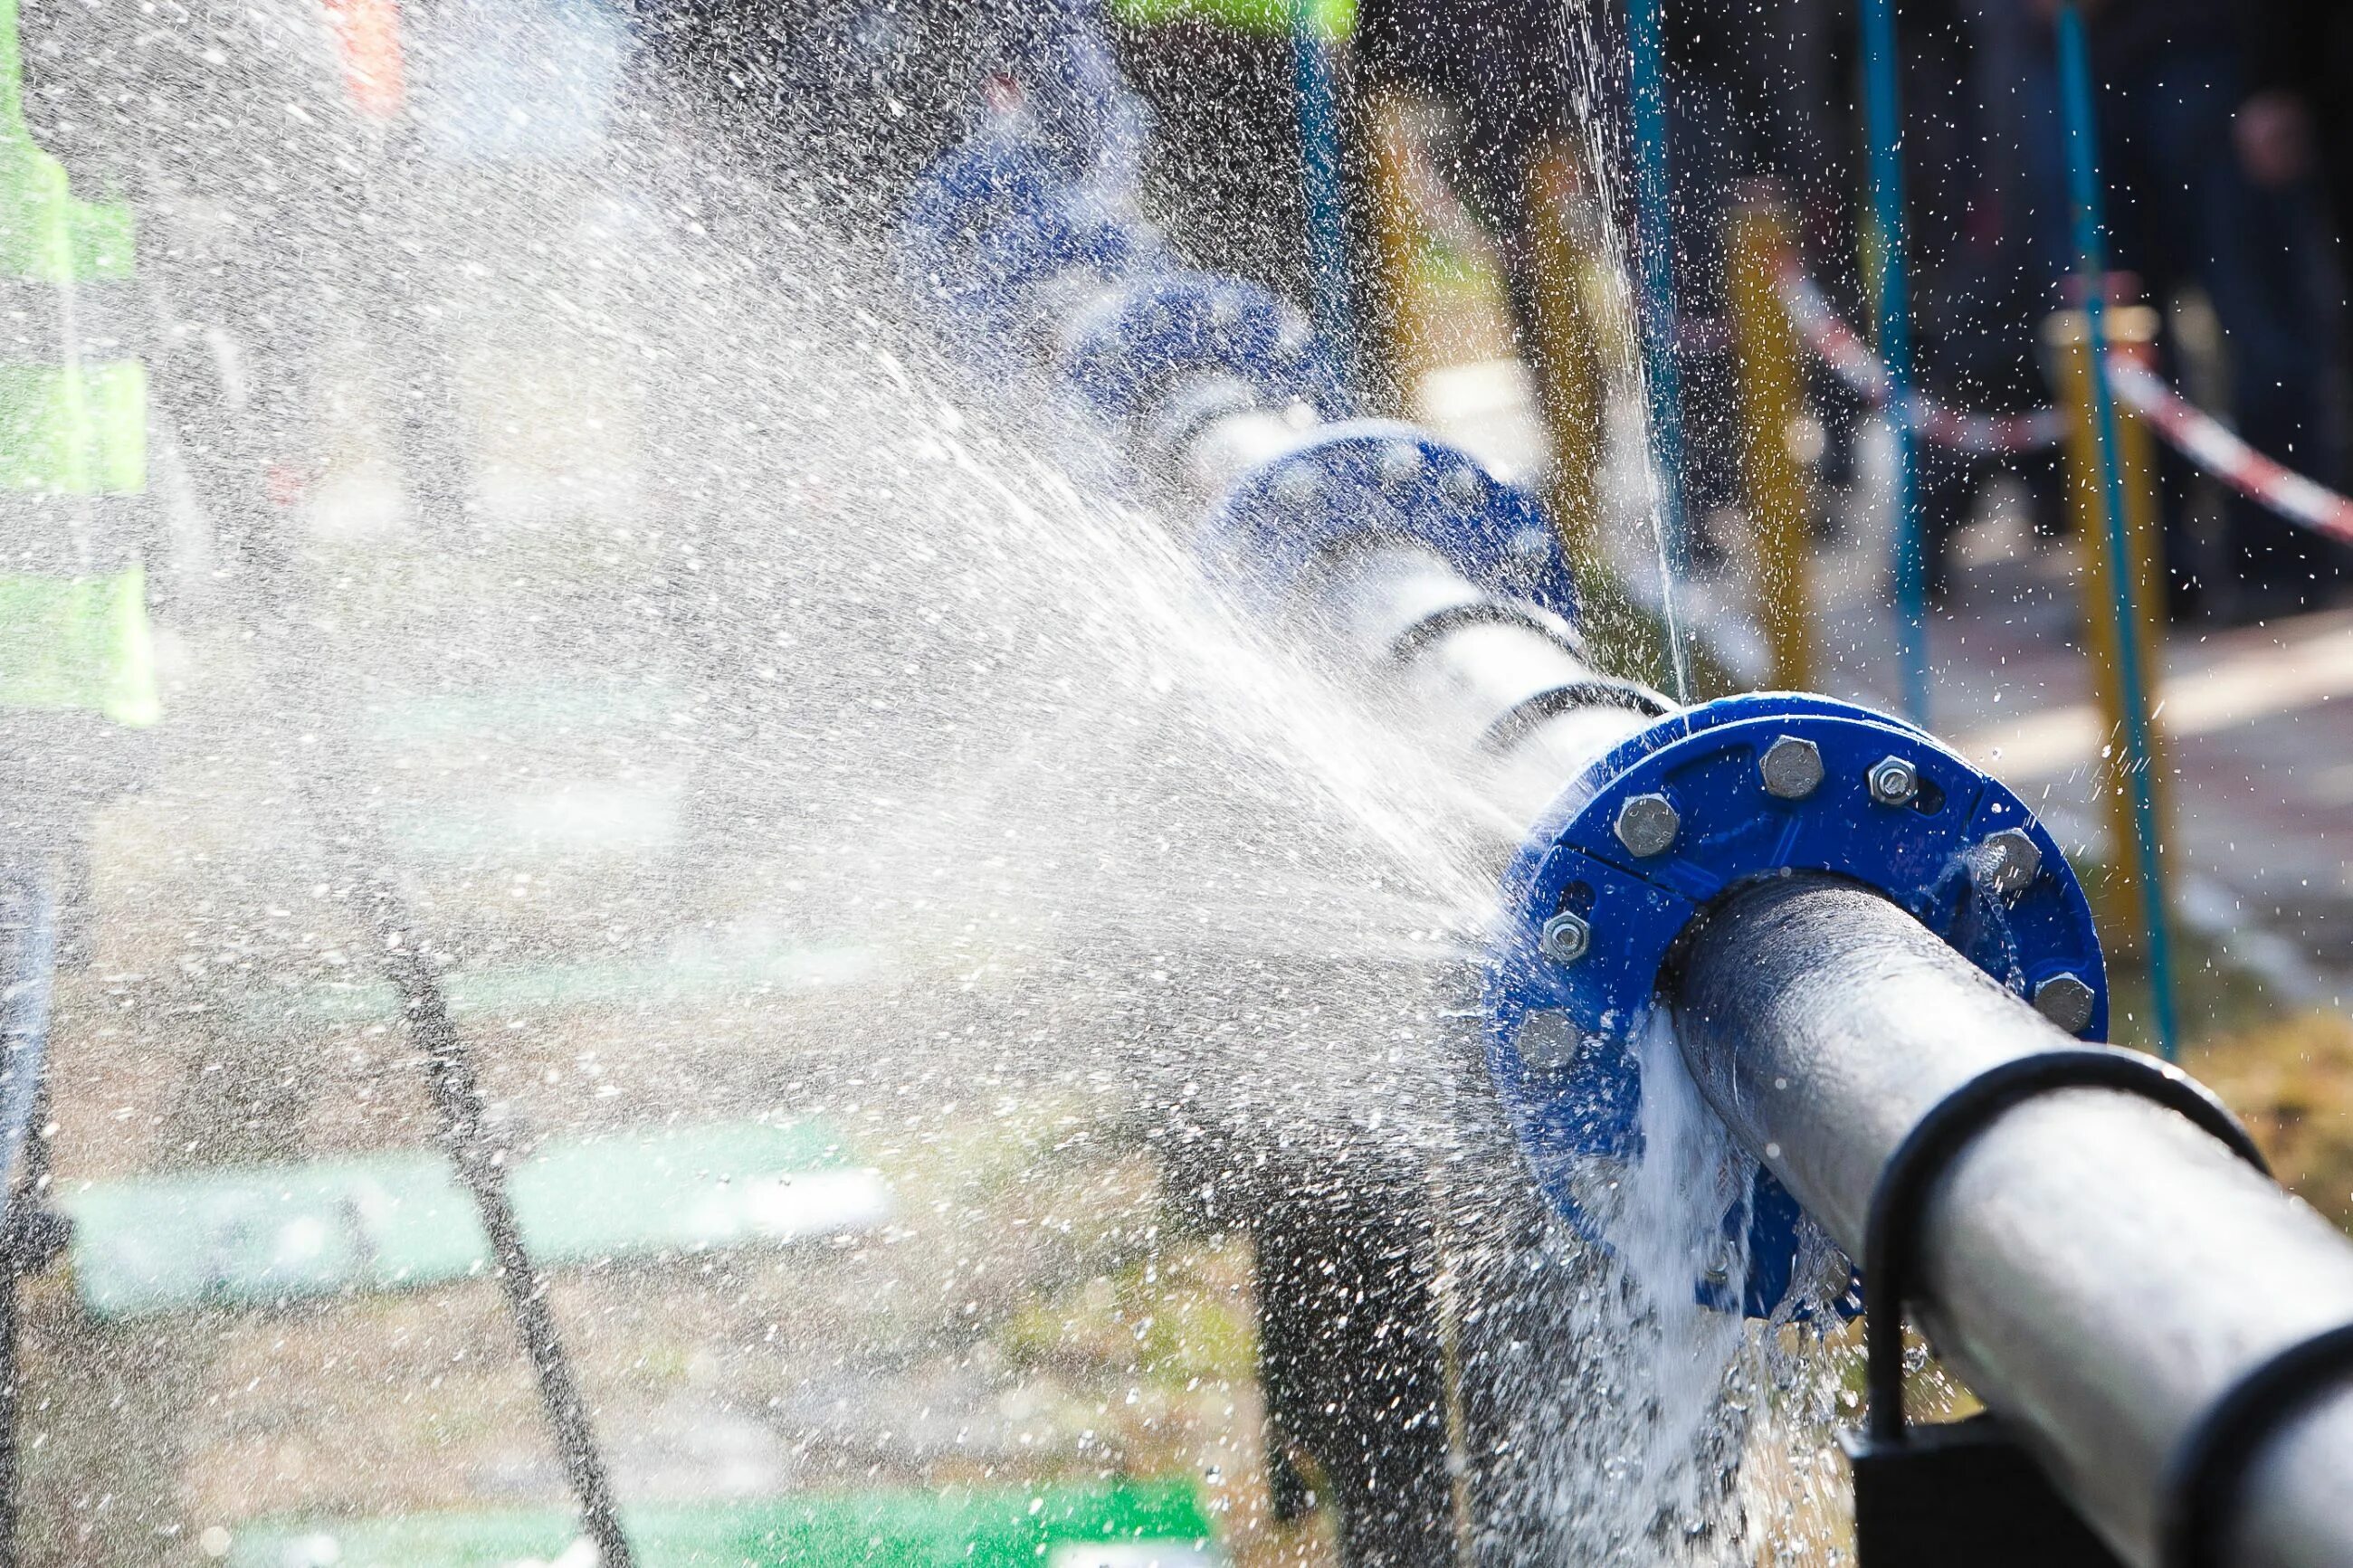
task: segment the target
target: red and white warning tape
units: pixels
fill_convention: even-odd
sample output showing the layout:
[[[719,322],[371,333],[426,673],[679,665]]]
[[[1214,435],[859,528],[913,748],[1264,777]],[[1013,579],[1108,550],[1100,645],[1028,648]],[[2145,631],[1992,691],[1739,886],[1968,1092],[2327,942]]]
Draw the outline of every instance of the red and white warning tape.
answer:
[[[1793,262],[1783,267],[1778,280],[1778,289],[1795,328],[1812,352],[1857,395],[1874,406],[1884,406],[1889,397],[1886,369],[1859,336],[1838,316],[1818,286]],[[2013,455],[2049,449],[2059,442],[2064,424],[2058,409],[2046,407],[2016,416],[1992,416],[1953,410],[1915,392],[1908,397],[1907,422],[1923,439],[1951,449],[1976,455]]]
[[[2200,469],[2250,499],[2304,526],[2353,543],[2353,500],[2265,457],[2177,392],[2149,367],[2128,354],[2110,353],[2110,384],[2120,400],[2148,419],[2160,437]],[[1886,370],[1859,336],[1836,313],[1818,286],[1791,259],[1778,274],[1778,289],[1799,334],[1832,372],[1875,407],[1887,401]],[[1910,400],[1910,423],[1924,439],[1971,454],[2009,455],[2046,449],[2057,443],[2065,428],[2061,410],[2048,407],[2009,417],[1952,411],[1915,394]]]
[[[2108,356],[2110,383],[2119,399],[2147,417],[2154,428],[2184,457],[2219,480],[2289,520],[2353,543],[2353,501],[2256,451],[2232,432],[2184,398],[2151,369],[2114,352]]]

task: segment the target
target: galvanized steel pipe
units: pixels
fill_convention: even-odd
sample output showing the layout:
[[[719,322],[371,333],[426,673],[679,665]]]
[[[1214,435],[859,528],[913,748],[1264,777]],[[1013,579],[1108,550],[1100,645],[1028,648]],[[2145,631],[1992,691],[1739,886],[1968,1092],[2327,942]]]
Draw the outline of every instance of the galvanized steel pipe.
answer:
[[[1409,696],[1436,731],[1501,762],[1533,824],[1510,870],[1485,978],[1490,1068],[1545,1195],[1578,1224],[1577,1166],[1640,1157],[1639,1076],[1626,1044],[1638,1019],[1663,995],[1701,1092],[1767,1172],[1725,1222],[1748,1238],[1749,1279],[1715,1305],[1767,1312],[1792,1288],[1796,1205],[1860,1257],[1873,1194],[1897,1146],[1947,1094],[1994,1065],[2105,1033],[2105,978],[2081,886],[2021,800],[1922,732],[1879,714],[1799,693],[1760,694],[1677,710],[1587,662],[1557,544],[1531,502],[1457,449],[1402,426],[1355,419],[1294,313],[1244,283],[1177,269],[1132,208],[1133,170],[1070,143],[1068,115],[1002,113],[926,177],[904,227],[910,271],[984,363],[1013,357],[1055,371],[1159,476],[1216,580]],[[2158,1568],[2165,1478],[2185,1436],[2242,1374],[2283,1348],[2353,1320],[2353,1245],[2172,1111],[2114,1090],[2067,1089],[2001,1114],[1941,1179],[1925,1221],[1921,1315],[1941,1351],[2042,1461],[2063,1492],[2130,1563]],[[2353,1562],[2353,1389],[2319,1400],[2257,1457],[2226,1552],[2234,1568],[2314,1568]]]
[[[2037,1454],[2064,1494],[2129,1563],[2158,1568],[2162,1477],[2189,1427],[2238,1377],[2278,1350],[2353,1318],[2353,1243],[2178,1115],[2125,1092],[2069,1089],[2009,1111],[1970,1142],[1949,1169],[1926,1213],[1920,1315],[1937,1351]],[[1888,1159],[1919,1119],[1952,1090],[1995,1064],[2073,1041],[1877,894],[1825,879],[1796,878],[1738,893],[1693,934],[1671,995],[1682,1053],[1708,1104],[1852,1255],[1861,1257],[1866,1212]],[[2227,1559],[2240,1568],[2339,1568],[2353,1558],[2353,1384],[2312,1405],[2256,1458]]]

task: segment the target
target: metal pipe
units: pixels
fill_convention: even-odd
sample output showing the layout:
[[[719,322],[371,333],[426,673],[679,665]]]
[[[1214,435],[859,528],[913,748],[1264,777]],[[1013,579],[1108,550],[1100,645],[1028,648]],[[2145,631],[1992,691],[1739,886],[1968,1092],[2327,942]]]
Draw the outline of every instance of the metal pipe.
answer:
[[[1217,580],[1409,693],[1439,731],[1489,755],[1528,804],[1549,796],[1510,866],[1482,977],[1491,1073],[1546,1199],[1576,1223],[1581,1163],[1633,1157],[1641,1084],[1623,1033],[1663,992],[1706,1098],[1769,1171],[1725,1216],[1725,1235],[1746,1235],[1750,1268],[1738,1298],[1702,1298],[1763,1316],[1788,1289],[1798,1251],[1789,1194],[1857,1255],[1872,1195],[1898,1142],[1950,1091],[2000,1061],[2056,1047],[2105,1032],[2105,973],[2081,885],[2023,801],[1916,730],[1861,709],[1797,693],[1757,694],[1683,710],[1594,671],[1560,611],[1574,602],[1542,521],[1466,456],[1398,425],[1317,423],[1345,402],[1324,396],[1267,304],[1222,295],[1256,333],[1222,321],[1132,219],[1105,226],[1123,195],[1070,184],[1002,216],[1004,244],[982,248],[977,220],[1051,165],[1012,120],[942,162],[913,207],[906,239],[927,274],[967,276],[965,328],[1029,321],[1076,275],[1120,281],[1044,360],[1059,367],[1198,510],[1196,542]],[[1926,1220],[1921,1317],[1970,1384],[2014,1426],[2089,1521],[2141,1568],[2155,1568],[2162,1479],[2188,1434],[2241,1374],[2280,1350],[2353,1318],[2353,1247],[2171,1112],[2114,1092],[2070,1090],[2008,1113],[1947,1173]],[[2352,1394],[2306,1415],[2253,1477],[2232,1563],[2288,1568],[2343,1560],[2353,1535],[2353,1446],[2324,1450]],[[1695,1289],[1725,1284],[1694,1259]]]
[[[1976,1139],[1950,1169],[1926,1212],[1919,1315],[1938,1352],[2036,1454],[2066,1496],[2129,1563],[2158,1568],[2161,1479],[2184,1436],[2237,1377],[2283,1348],[2353,1319],[2353,1244],[2176,1114],[2122,1092],[2073,1089],[2010,1111]],[[1737,894],[1694,932],[1671,993],[1681,1050],[1707,1103],[1850,1254],[1860,1257],[1866,1213],[1883,1168],[1906,1133],[1941,1098],[1997,1062],[2071,1045],[2069,1038],[1891,903],[1851,884],[1798,876]],[[2237,1568],[2313,1568],[2343,1562],[2353,1535],[2353,1386],[2316,1403],[2259,1457],[2227,1560]]]
[[[1645,689],[1606,675],[1587,659],[1569,625],[1533,605],[1482,591],[1427,544],[1377,535],[1332,559],[1306,592],[1307,605],[1329,642],[1408,695],[1422,721],[1464,746],[1488,753],[1499,804],[1517,821],[1525,821],[1568,780],[1643,727],[1665,704]]]

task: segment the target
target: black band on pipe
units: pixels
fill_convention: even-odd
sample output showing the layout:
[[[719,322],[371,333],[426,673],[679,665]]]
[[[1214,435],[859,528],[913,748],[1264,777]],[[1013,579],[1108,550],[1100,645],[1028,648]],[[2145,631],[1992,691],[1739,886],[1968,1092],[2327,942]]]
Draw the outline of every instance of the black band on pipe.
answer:
[[[1493,722],[1482,737],[1481,745],[1492,751],[1506,751],[1543,721],[1567,711],[1581,708],[1616,708],[1654,720],[1673,712],[1672,705],[1649,689],[1634,682],[1599,678],[1547,689],[1514,706]]]
[[[2329,1393],[2336,1383],[2353,1374],[2353,1324],[2347,1323],[2287,1347],[2245,1373],[2214,1402],[2180,1442],[2168,1467],[2163,1493],[2159,1561],[2164,1568],[2219,1568],[2252,1462],[2268,1438],[2292,1418]]]
[[[2150,1056],[2110,1047],[2082,1047],[2031,1054],[1999,1064],[1964,1083],[1933,1106],[1911,1130],[1885,1165],[1873,1190],[1865,1227],[1866,1380],[1870,1435],[1874,1442],[1901,1446],[1906,1436],[1903,1403],[1902,1316],[1917,1270],[1919,1226],[1936,1182],[1967,1144],[2001,1115],[2025,1101],[2056,1090],[2081,1088],[2110,1089],[2137,1095],[2173,1110],[2223,1143],[2246,1163],[2269,1175],[2268,1164],[2245,1130],[2211,1091],[2178,1069]]]
[[[1543,637],[1571,658],[1584,663],[1588,657],[1572,627],[1558,618],[1516,601],[1493,597],[1483,597],[1445,606],[1420,618],[1398,635],[1389,645],[1388,657],[1398,663],[1409,662],[1424,649],[1458,627],[1474,625],[1493,625],[1519,627]]]

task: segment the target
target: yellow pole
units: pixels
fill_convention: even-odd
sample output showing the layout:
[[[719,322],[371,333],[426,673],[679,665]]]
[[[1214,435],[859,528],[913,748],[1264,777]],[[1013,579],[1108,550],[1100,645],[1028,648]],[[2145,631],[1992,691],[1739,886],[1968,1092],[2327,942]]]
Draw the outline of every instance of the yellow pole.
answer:
[[[1366,312],[1373,318],[1368,342],[1377,344],[1380,363],[1400,407],[1411,397],[1435,360],[1434,336],[1419,265],[1426,237],[1412,184],[1415,102],[1407,93],[1385,89],[1373,96],[1366,107],[1366,173],[1377,281]]]
[[[2105,735],[2099,771],[2111,846],[2109,873],[2094,892],[2111,952],[2137,952],[2144,909],[2134,847],[2137,841],[2123,741],[2125,720],[2107,557],[2102,476],[2094,428],[2085,317],[2080,310],[2056,312],[2044,324],[2044,345],[2067,417],[2066,489],[2078,552],[2083,618],[2092,658],[2093,685]],[[2116,456],[2123,479],[2126,531],[2135,584],[2141,668],[2149,672],[2153,699],[2161,687],[2163,592],[2158,468],[2152,434],[2144,419],[2120,403],[2116,408]],[[2105,317],[2112,352],[2120,357],[2145,359],[2152,353],[2159,317],[2149,306],[2112,309]],[[2160,826],[2169,819],[2165,736],[2159,700],[2150,724],[2151,787]],[[2161,826],[2160,843],[2173,839]]]
[[[1664,682],[1670,674],[1662,629],[1640,610],[1616,573],[1602,541],[1607,517],[1603,481],[1609,453],[1607,423],[1612,388],[1631,381],[1638,363],[1634,312],[1618,256],[1606,229],[1603,205],[1575,142],[1555,137],[1538,150],[1525,176],[1529,320],[1522,324],[1524,352],[1531,358],[1552,455],[1551,511],[1577,582],[1588,631],[1618,668]]]
[[[1536,374],[1553,460],[1550,497],[1555,522],[1572,566],[1583,579],[1601,569],[1602,478],[1607,450],[1606,414],[1609,371],[1607,326],[1595,309],[1591,278],[1604,246],[1598,208],[1584,181],[1583,161],[1567,142],[1556,137],[1529,163],[1525,195]]]
[[[1810,430],[1802,349],[1778,289],[1778,271],[1793,250],[1787,211],[1770,193],[1751,189],[1736,201],[1727,219],[1725,239],[1728,296],[1736,352],[1736,396],[1741,441],[1741,470],[1754,558],[1758,615],[1770,655],[1769,684],[1785,690],[1813,690],[1810,533],[1816,501],[1807,437]]]

